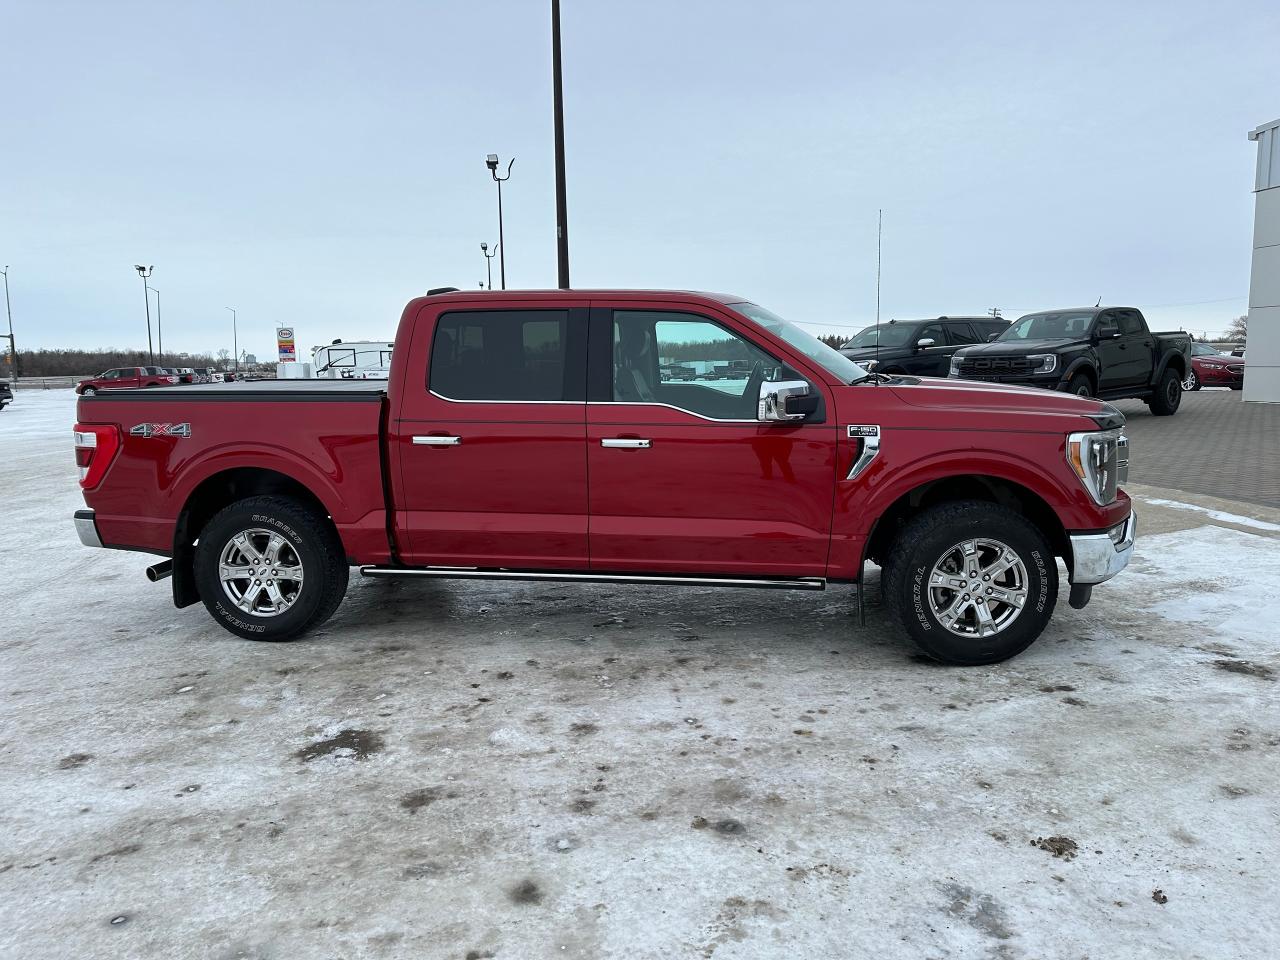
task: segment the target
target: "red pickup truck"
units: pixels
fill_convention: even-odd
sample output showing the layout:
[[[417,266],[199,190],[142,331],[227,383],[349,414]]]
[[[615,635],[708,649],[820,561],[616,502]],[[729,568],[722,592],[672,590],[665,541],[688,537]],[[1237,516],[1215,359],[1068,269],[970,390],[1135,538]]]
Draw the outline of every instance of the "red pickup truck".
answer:
[[[83,396],[92,396],[103,390],[127,389],[176,385],[182,378],[166,369],[159,367],[124,367],[107,370],[95,377],[80,381],[74,391]]]
[[[871,373],[797,327],[740,297],[683,292],[621,291],[460,292],[447,288],[410,301],[400,321],[389,381],[279,381],[114,392],[80,399],[74,443],[86,505],[74,519],[84,544],[148,552],[168,558],[147,570],[153,581],[170,575],[178,608],[201,601],[224,628],[249,639],[288,640],[326,620],[341,603],[352,564],[362,575],[612,582],[818,590],[831,583],[854,583],[858,606],[866,561],[882,565],[882,593],[909,635],[932,657],[956,664],[994,663],[1022,651],[1043,631],[1058,598],[1058,556],[1069,572],[1073,607],[1128,564],[1136,521],[1123,490],[1129,454],[1122,415],[1100,401],[1019,387]],[[677,363],[735,373],[715,380],[663,378],[662,367]]]

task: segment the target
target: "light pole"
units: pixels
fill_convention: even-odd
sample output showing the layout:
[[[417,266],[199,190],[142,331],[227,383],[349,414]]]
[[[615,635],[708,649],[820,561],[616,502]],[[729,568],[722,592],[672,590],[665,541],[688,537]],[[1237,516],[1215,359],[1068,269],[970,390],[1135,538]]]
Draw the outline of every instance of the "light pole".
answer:
[[[233,356],[235,365],[235,369],[238,374],[239,370],[239,361],[236,316],[236,309],[229,307],[224,307],[232,313],[233,321]]]
[[[161,311],[160,296],[160,292],[155,287],[147,287],[155,296],[157,307],[157,316],[156,321],[157,329],[158,351],[162,365],[164,360],[163,349],[163,341]]]
[[[149,364],[154,366],[154,353],[152,349],[152,340],[150,316],[149,308],[150,304],[150,299],[147,293],[147,282],[154,268],[153,266],[149,266],[135,265],[135,269],[144,282],[144,299],[146,312],[148,335],[148,346]]]
[[[553,108],[556,195],[558,288],[567,290],[570,286],[569,273],[566,186],[564,147],[564,131],[559,0],[551,0],[552,26]]]
[[[498,250],[495,246],[493,253],[489,253],[489,247],[487,242],[481,242],[480,247],[486,260],[486,266],[488,281],[488,285],[487,289],[492,290],[492,285],[491,260],[497,254]]]
[[[8,272],[9,268],[7,264],[1,272],[4,278],[6,309],[9,331],[8,335],[9,343],[10,373],[12,382],[16,384],[18,379],[16,349],[14,339],[9,292]]]
[[[500,277],[501,289],[505,290],[505,247],[503,229],[502,194],[502,183],[510,179],[514,157],[509,162],[505,176],[499,176],[497,172],[499,164],[498,154],[489,154],[486,158],[486,163],[497,186],[498,196],[499,235],[498,250],[500,262]]]

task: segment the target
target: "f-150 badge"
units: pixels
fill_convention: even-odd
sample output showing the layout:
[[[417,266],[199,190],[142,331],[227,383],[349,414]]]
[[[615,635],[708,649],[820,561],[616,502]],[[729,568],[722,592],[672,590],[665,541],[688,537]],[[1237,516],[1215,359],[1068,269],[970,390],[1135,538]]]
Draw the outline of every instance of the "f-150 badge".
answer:
[[[130,435],[146,438],[161,436],[168,436],[184,438],[190,438],[192,433],[190,423],[169,424],[165,423],[144,423],[133,426],[130,430]]]

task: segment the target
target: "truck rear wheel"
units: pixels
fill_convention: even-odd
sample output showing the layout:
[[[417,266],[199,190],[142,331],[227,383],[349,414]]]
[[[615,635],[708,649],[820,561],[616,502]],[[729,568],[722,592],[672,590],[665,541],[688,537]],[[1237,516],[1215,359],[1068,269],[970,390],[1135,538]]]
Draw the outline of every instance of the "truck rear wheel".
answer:
[[[1151,413],[1156,416],[1167,416],[1175,414],[1179,408],[1183,389],[1182,379],[1175,369],[1166,369],[1163,373],[1155,392],[1147,402]]]
[[[327,519],[299,501],[284,496],[261,496],[243,499],[224,508],[200,531],[193,567],[201,597],[210,614],[227,630],[248,640],[288,641],[329,619],[340,603],[348,585],[349,569],[339,538]]]
[[[884,599],[918,646],[932,658],[953,665],[980,665],[1001,662],[1021,652],[1039,637],[1052,615],[1058,591],[1058,574],[1052,551],[1042,532],[1015,511],[987,501],[956,501],[929,508],[907,523],[896,538],[882,572]]]

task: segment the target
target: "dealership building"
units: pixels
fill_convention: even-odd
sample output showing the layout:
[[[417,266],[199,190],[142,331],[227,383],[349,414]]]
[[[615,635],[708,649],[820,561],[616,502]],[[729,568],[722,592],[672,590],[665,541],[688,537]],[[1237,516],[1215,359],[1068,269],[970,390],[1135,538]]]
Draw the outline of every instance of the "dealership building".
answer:
[[[1258,148],[1255,188],[1255,221],[1248,318],[1248,334],[1244,396],[1245,401],[1280,402],[1280,119],[1258,127],[1249,134],[1249,139],[1257,142]]]

